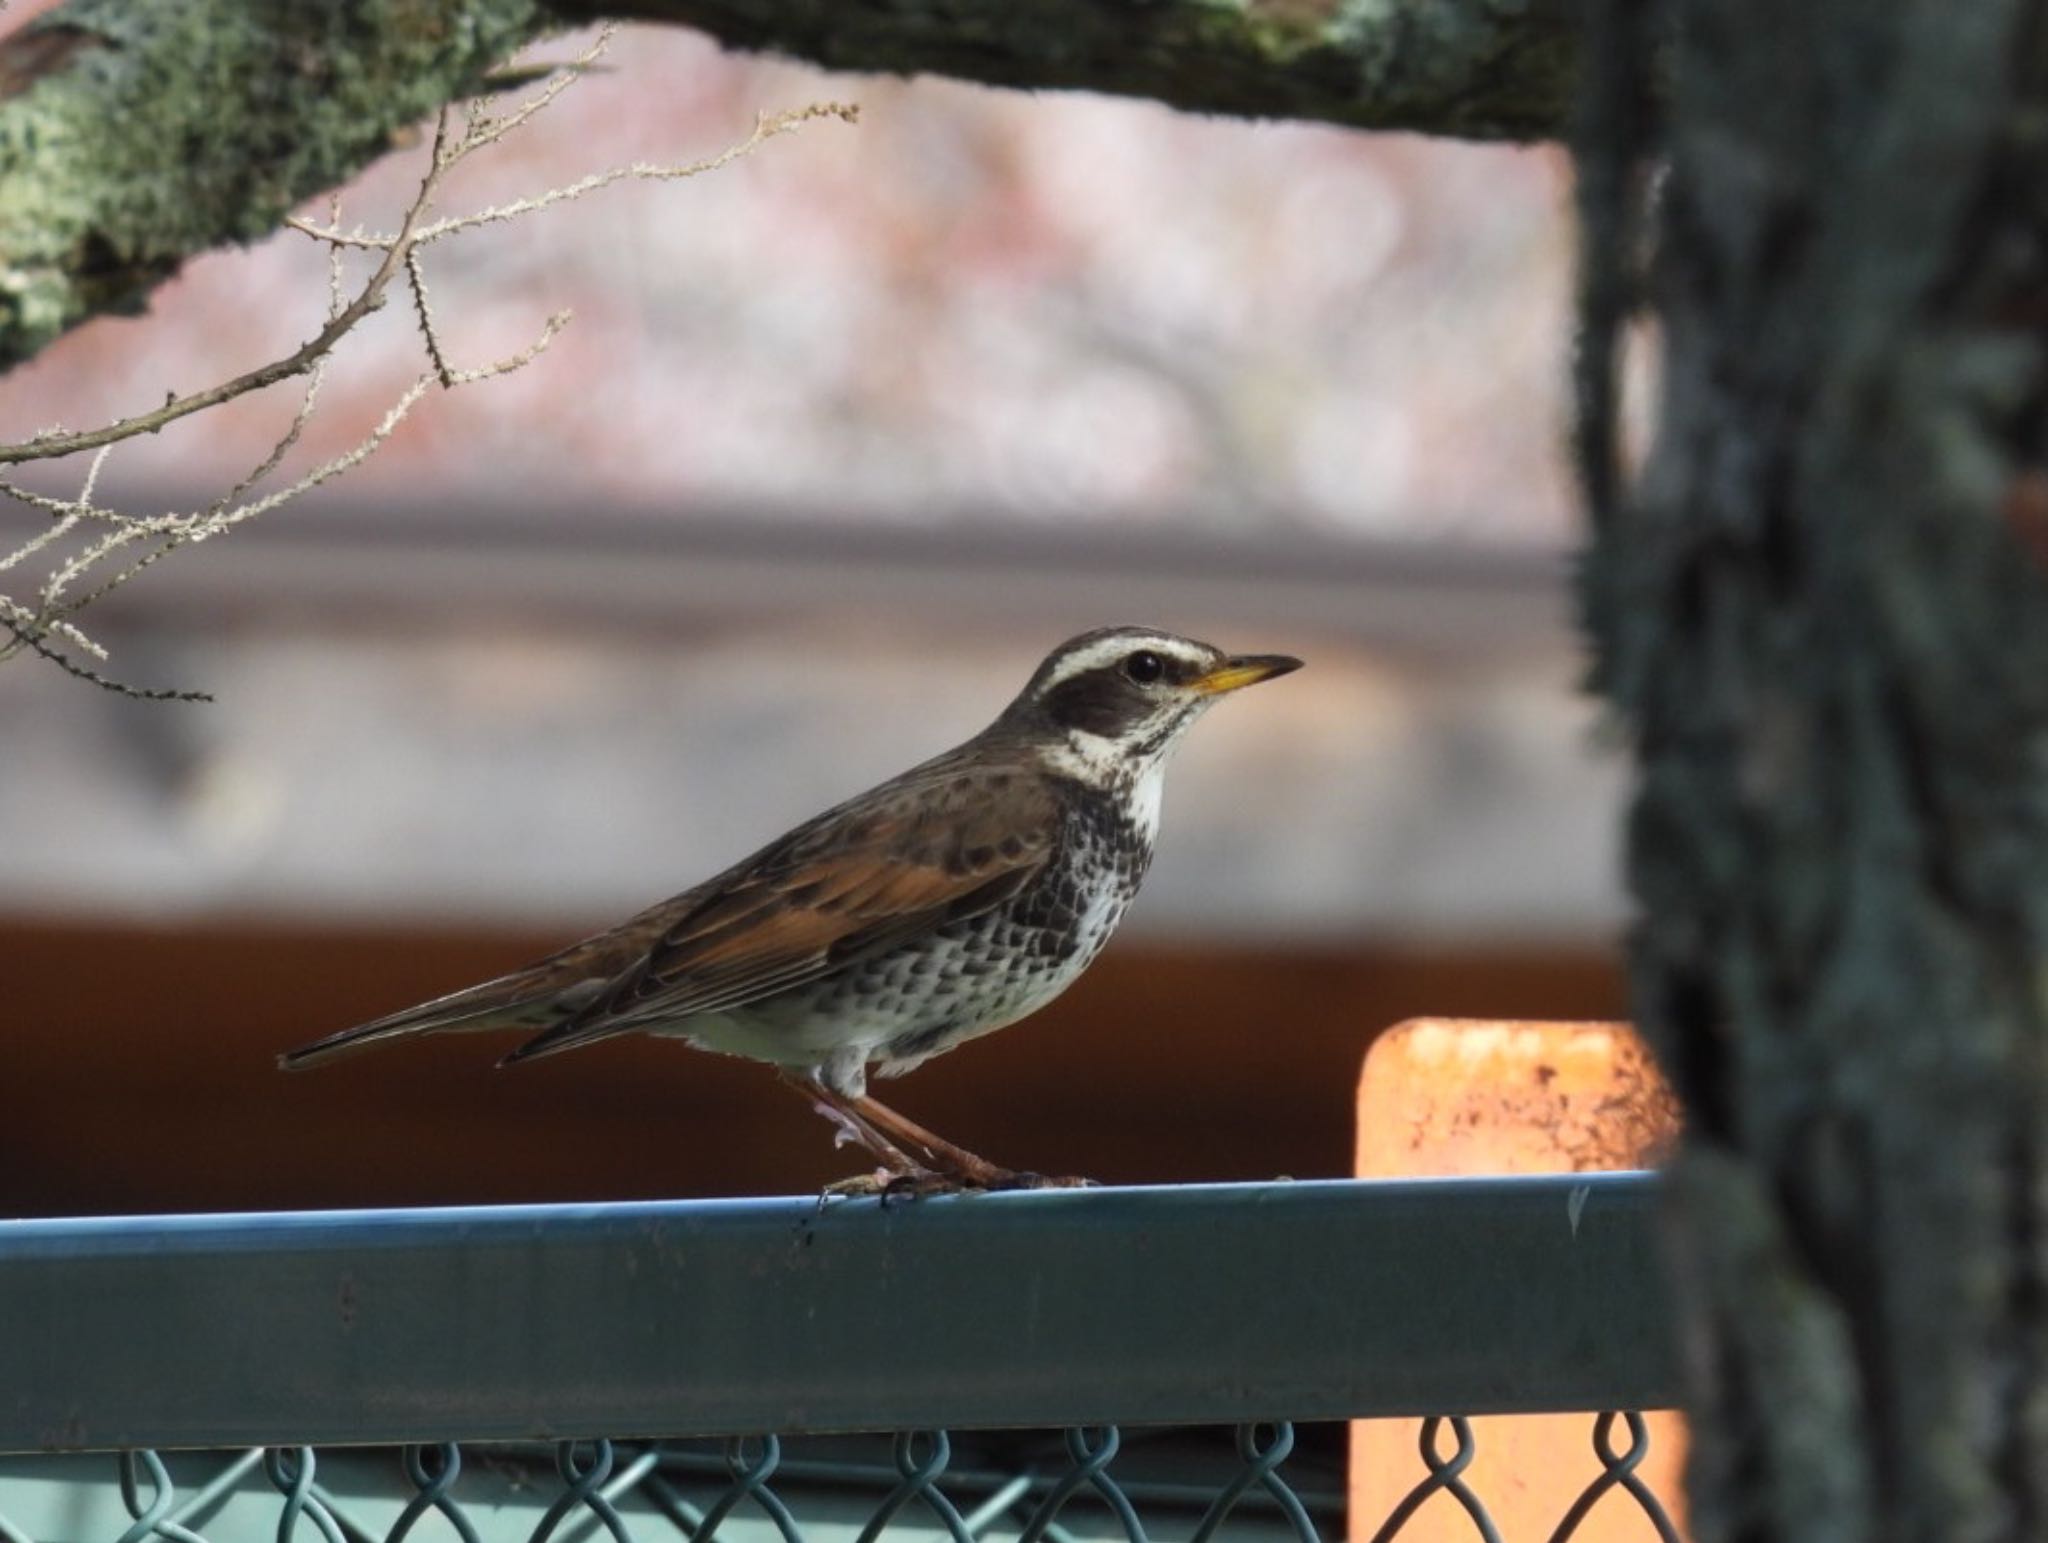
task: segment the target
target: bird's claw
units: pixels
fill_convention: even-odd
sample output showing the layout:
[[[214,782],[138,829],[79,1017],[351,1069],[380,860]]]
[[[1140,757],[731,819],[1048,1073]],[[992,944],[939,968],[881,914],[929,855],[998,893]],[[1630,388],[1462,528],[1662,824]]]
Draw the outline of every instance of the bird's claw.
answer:
[[[870,1172],[854,1175],[825,1185],[820,1194],[820,1203],[839,1198],[874,1198],[884,1193],[891,1181],[898,1177],[888,1169],[879,1167]]]
[[[878,1198],[887,1206],[937,1194],[956,1193],[970,1186],[955,1178],[926,1170],[900,1172],[885,1168],[878,1168],[870,1172],[856,1175],[825,1185],[820,1197],[821,1204],[837,1198]]]

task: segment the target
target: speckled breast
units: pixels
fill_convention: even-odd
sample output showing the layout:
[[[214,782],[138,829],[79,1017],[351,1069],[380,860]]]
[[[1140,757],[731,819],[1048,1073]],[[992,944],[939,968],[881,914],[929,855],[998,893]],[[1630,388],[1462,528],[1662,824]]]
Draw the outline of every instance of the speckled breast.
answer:
[[[924,940],[871,961],[844,981],[848,1009],[865,997],[865,1012],[902,1015],[901,1025],[880,1036],[873,1057],[883,1075],[896,1075],[966,1040],[1012,1023],[1045,1005],[1075,980],[1105,946],[1140,885],[1151,856],[1151,842],[1109,797],[1080,790],[1069,801],[1061,845],[1036,882],[992,912],[949,925]]]

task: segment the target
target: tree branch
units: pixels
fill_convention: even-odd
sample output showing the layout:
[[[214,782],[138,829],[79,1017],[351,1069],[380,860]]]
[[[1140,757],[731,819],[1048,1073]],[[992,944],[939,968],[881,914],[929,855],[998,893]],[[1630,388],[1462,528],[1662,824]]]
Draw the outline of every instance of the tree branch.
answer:
[[[140,311],[150,290],[200,250],[267,235],[301,201],[347,180],[443,104],[483,88],[490,68],[546,30],[609,16],[696,26],[734,47],[774,50],[842,70],[939,73],[1006,86],[1083,89],[1155,98],[1184,109],[1480,138],[1539,139],[1562,132],[1576,75],[1576,0],[830,0],[340,0],[311,6],[232,0],[137,6],[130,0],[73,0],[0,42],[0,372],[13,367],[93,315]]]
[[[834,70],[899,74],[931,73],[1007,87],[1073,89],[1150,98],[1187,110],[1250,117],[1319,120],[1353,127],[1480,139],[1535,140],[1560,136],[1566,126],[1576,81],[1580,0],[910,0],[552,0],[562,15],[676,23],[704,31],[730,46],[792,56]]]
[[[0,371],[13,367],[92,315],[139,311],[151,289],[200,250],[266,236],[303,200],[345,181],[392,147],[396,136],[453,99],[475,91],[491,67],[560,19],[535,0],[440,0],[409,4],[361,0],[302,6],[261,0],[185,0],[171,5],[136,5],[127,0],[72,0],[0,43]]]

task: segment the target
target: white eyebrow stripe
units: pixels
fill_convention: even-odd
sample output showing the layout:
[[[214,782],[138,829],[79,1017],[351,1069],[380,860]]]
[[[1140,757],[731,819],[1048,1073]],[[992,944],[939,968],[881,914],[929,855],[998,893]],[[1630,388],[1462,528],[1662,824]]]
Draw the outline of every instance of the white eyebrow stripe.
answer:
[[[1067,657],[1048,675],[1039,688],[1041,694],[1081,674],[1115,664],[1135,650],[1146,649],[1198,666],[1206,664],[1209,658],[1208,651],[1171,636],[1132,633],[1101,639]]]

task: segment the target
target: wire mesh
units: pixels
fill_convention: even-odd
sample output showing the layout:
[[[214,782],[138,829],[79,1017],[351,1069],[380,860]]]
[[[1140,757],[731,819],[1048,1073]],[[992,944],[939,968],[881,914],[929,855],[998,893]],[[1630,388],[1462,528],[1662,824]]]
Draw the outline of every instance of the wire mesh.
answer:
[[[1208,1446],[1200,1472],[1130,1462],[1130,1442],[1156,1444],[1176,1432],[1075,1426],[1048,1440],[1023,1433],[904,1431],[849,1458],[827,1442],[824,1456],[792,1459],[776,1436],[736,1436],[715,1444],[565,1441],[548,1448],[445,1444],[388,1449],[282,1447],[167,1455],[151,1450],[0,1460],[0,1543],[56,1543],[82,1536],[117,1536],[121,1543],[227,1543],[258,1538],[284,1543],[405,1543],[427,1538],[483,1543],[522,1538],[531,1543],[752,1543],[867,1543],[907,1537],[962,1543],[1209,1543],[1216,1539],[1310,1543],[1349,1536],[1384,1543],[1465,1536],[1487,1543],[1506,1543],[1485,1498],[1466,1479],[1478,1445],[1471,1422],[1447,1415],[1423,1422],[1415,1484],[1384,1518],[1344,1518],[1342,1496],[1325,1468],[1295,1475],[1296,1429],[1283,1421],[1238,1426],[1228,1453]],[[1622,1505],[1643,1543],[1680,1543],[1671,1512],[1637,1473],[1650,1447],[1649,1426],[1633,1411],[1593,1416],[1587,1482],[1545,1538],[1570,1543],[1598,1510]]]

